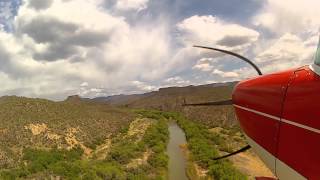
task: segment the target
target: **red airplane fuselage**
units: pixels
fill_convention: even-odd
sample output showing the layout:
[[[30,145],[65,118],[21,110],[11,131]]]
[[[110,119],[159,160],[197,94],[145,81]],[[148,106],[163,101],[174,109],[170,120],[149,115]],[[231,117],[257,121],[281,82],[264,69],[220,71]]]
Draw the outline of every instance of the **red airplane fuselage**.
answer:
[[[265,163],[280,180],[290,180],[301,179],[320,180],[320,79],[319,72],[320,67],[316,65],[311,65],[300,68],[262,76],[240,82],[235,88],[233,94],[233,102],[237,117],[249,143]]]

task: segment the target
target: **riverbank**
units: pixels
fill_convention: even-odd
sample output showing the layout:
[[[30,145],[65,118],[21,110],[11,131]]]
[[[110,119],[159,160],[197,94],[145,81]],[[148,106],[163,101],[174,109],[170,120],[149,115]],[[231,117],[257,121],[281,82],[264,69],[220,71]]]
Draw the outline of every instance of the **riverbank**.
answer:
[[[234,179],[243,180],[247,179],[247,176],[243,174],[235,168],[231,162],[227,159],[223,160],[213,161],[214,157],[215,158],[221,155],[220,154],[218,147],[222,145],[224,141],[219,135],[212,133],[204,126],[195,123],[183,117],[182,115],[176,114],[175,117],[179,126],[183,129],[186,135],[187,140],[188,144],[188,150],[190,150],[191,160],[196,163],[195,169],[198,170],[198,165],[202,169],[207,170],[203,178],[207,179],[209,177],[216,179]],[[192,169],[188,170],[189,174]]]

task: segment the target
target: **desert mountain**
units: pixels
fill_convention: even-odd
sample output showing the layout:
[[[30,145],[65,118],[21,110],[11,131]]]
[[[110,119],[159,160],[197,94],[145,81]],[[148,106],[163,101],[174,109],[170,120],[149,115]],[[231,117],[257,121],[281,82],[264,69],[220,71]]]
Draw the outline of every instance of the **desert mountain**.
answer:
[[[204,85],[197,86],[175,87],[160,88],[158,91],[149,92],[144,94],[122,95],[111,96],[107,97],[98,97],[91,100],[98,102],[103,102],[112,105],[123,106],[131,108],[146,109],[153,109],[167,111],[172,111],[181,112],[189,118],[207,125],[211,127],[218,126],[232,126],[236,125],[235,116],[233,111],[233,107],[229,106],[209,107],[182,107],[184,100],[188,103],[195,103],[213,101],[225,100],[231,98],[232,91],[237,82],[229,82],[225,83],[216,83]]]

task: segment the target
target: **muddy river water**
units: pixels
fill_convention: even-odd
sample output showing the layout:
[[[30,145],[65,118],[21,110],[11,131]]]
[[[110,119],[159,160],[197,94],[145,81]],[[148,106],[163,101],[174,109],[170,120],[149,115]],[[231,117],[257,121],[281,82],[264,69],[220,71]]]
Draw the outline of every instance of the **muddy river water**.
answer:
[[[167,152],[169,157],[169,180],[188,180],[187,176],[186,175],[186,165],[187,163],[183,152],[181,148],[180,147],[181,144],[186,144],[186,139],[185,134],[181,128],[174,122],[170,122],[169,125],[170,138],[169,141],[167,148]]]

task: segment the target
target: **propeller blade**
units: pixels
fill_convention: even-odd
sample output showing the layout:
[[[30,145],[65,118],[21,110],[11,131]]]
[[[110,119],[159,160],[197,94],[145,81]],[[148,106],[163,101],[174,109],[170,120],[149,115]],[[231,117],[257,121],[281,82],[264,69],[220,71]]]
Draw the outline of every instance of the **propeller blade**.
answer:
[[[245,57],[236,53],[229,51],[221,49],[209,47],[201,46],[195,46],[197,45],[193,46],[194,47],[199,48],[212,50],[222,52],[236,57],[239,58],[248,63],[256,70],[259,75],[262,75],[262,72],[261,71],[252,61]]]
[[[252,61],[245,57],[236,53],[226,50],[216,48],[201,46],[194,45],[193,47],[205,49],[212,50],[224,53],[238,58],[248,63],[256,70],[259,75],[262,75],[262,73],[258,66],[253,63]],[[181,106],[218,106],[227,105],[231,105],[233,104],[232,100],[228,100],[213,102],[195,103],[191,104],[187,104],[185,98],[184,100],[184,104]],[[218,160],[226,158],[246,151],[252,147],[249,145],[246,146],[236,151],[220,157],[215,158],[212,160]]]
[[[218,160],[226,158],[231,156],[236,155],[242,152],[244,152],[251,148],[251,146],[249,145],[246,146],[237,151],[231,153],[224,156],[219,157],[212,159],[214,160]]]
[[[190,104],[186,103],[185,99],[184,102],[185,103],[181,106],[221,106],[226,105],[230,105],[234,104],[232,102],[232,100],[226,100],[222,101],[210,102],[198,103],[194,103]]]

